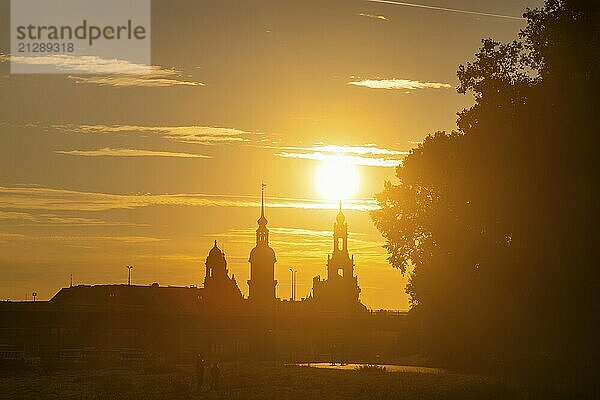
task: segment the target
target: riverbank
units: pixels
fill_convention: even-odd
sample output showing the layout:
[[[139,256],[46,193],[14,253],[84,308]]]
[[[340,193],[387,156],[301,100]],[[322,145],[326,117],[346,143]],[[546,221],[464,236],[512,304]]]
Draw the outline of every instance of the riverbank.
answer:
[[[58,371],[43,375],[33,371],[19,376],[0,375],[0,399],[64,399],[68,400],[125,399],[280,399],[293,400],[322,399],[412,399],[454,399],[458,400],[481,399],[552,399],[593,398],[583,393],[577,393],[568,388],[512,381],[508,379],[474,375],[414,370],[398,371],[391,373],[375,369],[355,370],[339,370],[267,363],[233,363],[221,365],[222,375],[218,390],[208,390],[208,382],[198,391],[195,387],[195,372],[191,365],[159,365],[137,368],[132,366],[109,369],[75,369]]]

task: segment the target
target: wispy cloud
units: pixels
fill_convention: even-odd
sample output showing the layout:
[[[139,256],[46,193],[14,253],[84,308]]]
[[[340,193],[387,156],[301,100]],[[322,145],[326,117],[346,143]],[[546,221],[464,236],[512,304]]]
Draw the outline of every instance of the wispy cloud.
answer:
[[[288,240],[291,236],[295,239],[290,241],[299,245],[306,245],[311,246],[313,239],[321,240],[317,238],[325,238],[326,242],[329,243],[331,236],[331,231],[325,231],[285,227],[269,227],[272,239],[282,240],[285,236]],[[249,227],[249,228],[237,229],[231,229],[225,232],[216,233],[205,235],[208,238],[226,238],[233,243],[245,243],[250,244],[255,242],[255,227]],[[299,236],[306,240],[298,241]]]
[[[401,2],[394,1],[388,0],[365,0],[373,3],[379,3],[410,7],[426,9],[433,10],[450,12],[474,15],[507,19],[523,21],[525,18],[517,16],[508,15],[466,10],[427,5],[421,4]]]
[[[106,59],[95,56],[77,56],[56,54],[31,57],[25,56],[0,54],[0,62],[9,62],[26,65],[52,67],[58,72],[69,74],[67,78],[79,83],[86,83],[104,86],[114,86],[119,87],[130,86],[153,87],[182,86],[204,86],[204,83],[185,79],[182,72],[173,68],[167,68],[160,66],[138,64],[123,60],[115,59]]]
[[[93,236],[79,235],[75,236],[61,235],[50,235],[46,236],[38,235],[28,235],[9,233],[4,233],[0,232],[0,242],[4,239],[5,242],[9,241],[18,240],[53,242],[76,243],[81,243],[108,242],[106,241],[119,242],[129,244],[139,244],[159,242],[168,240],[170,239],[143,236],[121,236],[117,235],[113,236]]]
[[[453,88],[450,84],[446,83],[430,82],[424,82],[406,79],[368,79],[364,80],[347,82],[350,85],[365,87],[375,89],[401,90],[408,91],[412,91],[422,89],[434,89]]]
[[[101,148],[103,149],[91,150],[61,150],[55,151],[55,153],[78,156],[91,157],[101,157],[105,156],[120,157],[164,157],[187,158],[212,158],[209,156],[200,154],[196,154],[176,152],[154,151],[150,150],[130,149],[123,149]]]
[[[342,161],[353,165],[357,165],[377,167],[394,167],[399,165],[402,162],[398,160],[392,160],[377,158],[372,158],[346,155],[340,156],[318,152],[306,153],[298,153],[282,152],[277,154],[279,157],[289,158],[304,159],[318,161]]]
[[[316,151],[338,154],[347,154],[387,156],[403,156],[408,154],[408,152],[382,148],[379,148],[373,145],[354,146],[346,145],[317,145],[309,147],[300,147],[286,146],[278,147],[278,149],[287,150]]]
[[[183,86],[206,86],[202,83],[198,82],[174,79],[172,76],[168,78],[160,75],[152,74],[151,75],[141,76],[126,75],[104,76],[69,76],[67,77],[77,83],[92,84],[102,86],[125,87],[160,87]]]
[[[173,262],[180,262],[199,263],[203,260],[206,255],[181,254],[143,254],[138,257],[143,259],[158,260]]]
[[[319,161],[332,161],[339,160],[353,165],[357,165],[379,167],[394,167],[399,165],[408,152],[375,147],[376,146],[348,146],[326,145],[317,145],[310,147],[274,147],[282,151],[276,154],[280,157],[312,160]]]
[[[0,187],[0,209],[9,210],[42,210],[65,211],[71,210],[86,211],[102,211],[118,209],[131,209],[152,206],[167,205],[201,207],[247,207],[258,208],[260,204],[260,198],[253,196],[213,195],[209,194],[136,194],[132,195],[86,192],[38,187]],[[276,208],[319,209],[337,209],[337,203],[319,200],[267,197],[269,207]],[[366,211],[374,210],[378,206],[373,199],[348,200],[344,208],[355,210]]]
[[[305,229],[286,227],[276,227],[271,229],[274,234],[287,235],[299,236],[310,237],[322,237],[326,238],[329,243],[332,233],[331,231],[315,230]]]
[[[29,214],[30,213],[16,212],[8,212],[0,210],[0,220],[12,220],[25,219],[29,220],[33,219],[33,215]]]
[[[5,232],[0,232],[0,243],[4,243],[11,242],[15,240],[20,240],[25,239],[26,236],[22,234],[11,233]]]
[[[301,264],[307,268],[306,261],[311,260],[315,262],[316,271],[323,272],[321,262],[332,249],[331,231],[304,229],[289,227],[272,227],[270,231],[270,244],[277,252],[279,258],[284,258],[283,262],[288,265]],[[383,248],[383,238],[379,241],[370,240],[363,233],[351,232],[349,236],[349,249],[358,252],[362,260],[375,260],[385,263],[385,252]],[[217,238],[231,245],[237,245],[252,246],[255,242],[255,231],[253,227],[239,229],[233,229],[223,232],[207,235],[207,240]]]
[[[102,236],[90,237],[95,240],[114,240],[130,244],[141,243],[150,243],[169,240],[170,239],[152,237],[142,236],[112,236],[106,237]]]
[[[356,15],[360,16],[378,20],[387,21],[388,19],[386,16],[382,15],[378,15],[366,13],[359,13]]]
[[[90,134],[134,134],[145,135],[154,134],[174,141],[186,143],[205,144],[217,144],[241,142],[249,142],[256,139],[261,140],[263,133],[250,132],[233,128],[190,125],[191,126],[152,126],[130,125],[53,125],[52,128],[62,131],[68,132]]]
[[[53,214],[39,213],[22,212],[4,211],[0,210],[0,220],[9,221],[14,221],[18,223],[26,222],[28,224],[33,223],[37,225],[52,225],[85,226],[115,226],[119,225],[128,226],[142,226],[141,224],[137,224],[114,222],[110,222],[94,218],[90,218],[66,216],[57,215]]]
[[[149,226],[146,224],[103,220],[95,218],[91,218],[67,215],[59,215],[51,213],[38,212],[41,210],[35,210],[34,212],[6,211],[0,210],[0,220],[4,221],[12,226],[32,225],[41,226],[54,226],[58,225],[67,226],[121,226],[135,227]]]

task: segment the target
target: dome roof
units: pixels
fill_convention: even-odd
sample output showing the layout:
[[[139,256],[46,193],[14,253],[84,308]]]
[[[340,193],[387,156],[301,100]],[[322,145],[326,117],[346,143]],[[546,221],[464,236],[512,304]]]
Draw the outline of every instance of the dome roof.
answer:
[[[257,221],[258,225],[261,227],[263,227],[267,225],[268,221],[264,215],[265,214],[261,214],[260,218]]]
[[[249,261],[252,263],[276,263],[276,258],[275,253],[273,249],[267,245],[258,245],[252,249],[250,253]]]
[[[210,250],[209,255],[208,257],[210,258],[219,257],[217,258],[221,258],[223,257],[223,253],[222,252],[217,246],[217,242],[215,239],[213,248]]]

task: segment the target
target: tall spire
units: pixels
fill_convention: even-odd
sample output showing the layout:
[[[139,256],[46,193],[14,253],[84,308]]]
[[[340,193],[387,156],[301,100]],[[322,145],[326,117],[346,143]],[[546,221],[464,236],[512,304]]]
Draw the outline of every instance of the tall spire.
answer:
[[[339,206],[339,211],[336,217],[336,219],[333,225],[334,250],[334,254],[338,252],[342,251],[347,253],[347,225],[345,220],[345,216],[342,210],[342,202],[340,199]]]
[[[257,244],[268,244],[268,230],[266,226],[268,222],[264,214],[264,190],[267,184],[261,183],[261,214],[259,219],[257,220],[258,226],[256,238]]]
[[[264,217],[264,190],[266,186],[266,183],[265,185],[263,181],[261,184],[261,217],[265,218]]]
[[[264,190],[267,184],[261,183],[261,213],[260,217],[257,221],[259,227],[263,227],[267,225],[268,221],[265,216],[264,213]]]
[[[345,217],[342,211],[342,200],[340,200],[339,203],[339,211],[337,215],[336,220],[339,225],[343,225],[345,221]]]

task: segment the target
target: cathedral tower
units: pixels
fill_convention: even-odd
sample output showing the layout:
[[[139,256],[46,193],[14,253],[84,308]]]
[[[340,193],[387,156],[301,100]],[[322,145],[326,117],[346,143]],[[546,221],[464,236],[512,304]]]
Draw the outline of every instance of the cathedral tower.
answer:
[[[354,257],[349,255],[348,248],[348,230],[344,215],[342,211],[342,205],[340,201],[339,211],[333,226],[333,251],[331,255],[328,255],[327,264],[327,277],[324,281],[318,276],[313,279],[313,293],[314,301],[318,304],[320,309],[330,311],[351,311],[364,309],[364,306],[360,303],[359,298],[360,289],[358,285],[358,280],[354,273]]]
[[[274,274],[276,258],[274,250],[269,245],[269,231],[266,226],[268,222],[265,216],[264,209],[264,191],[265,185],[261,184],[261,212],[260,217],[257,221],[258,225],[256,232],[256,246],[251,250],[249,259],[250,265],[250,280],[248,280],[249,290],[249,301],[253,304],[260,307],[266,307],[274,305],[275,298],[275,289],[277,282],[274,278]]]
[[[347,225],[345,221],[345,217],[342,211],[342,204],[340,200],[339,211],[333,226],[333,252],[327,263],[327,279],[339,279],[352,280],[353,276],[354,260],[349,255],[347,243],[348,238]]]

